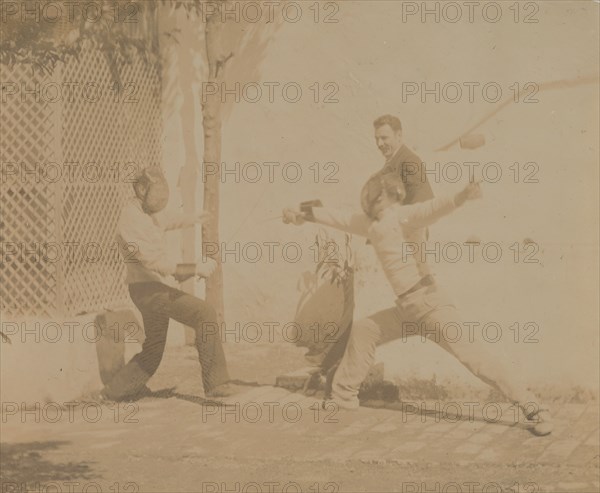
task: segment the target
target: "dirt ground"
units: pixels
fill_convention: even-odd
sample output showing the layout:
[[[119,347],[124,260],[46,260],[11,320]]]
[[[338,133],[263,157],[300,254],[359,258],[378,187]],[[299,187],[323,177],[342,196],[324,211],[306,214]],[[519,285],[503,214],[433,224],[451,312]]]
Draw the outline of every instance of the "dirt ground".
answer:
[[[59,420],[48,404],[41,403],[41,410],[2,415],[2,492],[57,491],[222,492],[288,491],[327,492],[420,492],[425,491],[468,492],[593,492],[599,490],[598,402],[554,404],[555,432],[549,438],[534,437],[519,423],[504,419],[491,423],[480,419],[456,421],[423,414],[418,415],[367,402],[357,411],[316,412],[315,398],[273,387],[274,373],[298,369],[298,352],[293,348],[266,346],[234,354],[239,345],[226,346],[233,376],[247,384],[247,390],[230,403],[229,413],[203,400],[196,354],[192,347],[170,348],[149,388],[158,393],[133,403],[104,405],[96,422],[95,405],[84,415],[82,403],[69,415],[64,409]],[[293,413],[283,414],[283,408],[292,404],[302,412],[298,420]],[[267,357],[273,363],[268,371],[261,362]],[[263,412],[259,420],[253,412],[259,407]],[[267,418],[267,402],[275,410]]]

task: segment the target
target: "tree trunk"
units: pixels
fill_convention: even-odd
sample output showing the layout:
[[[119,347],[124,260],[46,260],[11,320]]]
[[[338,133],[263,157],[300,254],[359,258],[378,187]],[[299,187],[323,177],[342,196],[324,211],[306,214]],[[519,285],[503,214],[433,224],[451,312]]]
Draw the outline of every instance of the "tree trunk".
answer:
[[[221,150],[221,94],[217,93],[201,97],[203,116],[204,146],[204,163],[211,163],[211,172],[207,174],[207,167],[203,166],[204,197],[203,202],[203,208],[211,213],[213,221],[202,226],[202,243],[209,243],[217,246],[219,252],[214,258],[218,265],[216,272],[206,281],[206,301],[214,307],[217,313],[218,322],[222,323],[224,318],[223,276],[220,258],[219,227],[219,193]],[[220,41],[223,24],[219,19],[219,15],[215,14],[207,19],[205,35],[206,41],[207,58],[209,63],[209,73],[208,82],[217,84],[218,88],[223,78],[223,69],[219,67],[215,61],[221,56],[221,45]]]
[[[192,53],[186,49],[181,55],[179,76],[181,81],[180,85],[183,97],[183,104],[180,112],[183,142],[185,151],[185,162],[180,172],[179,185],[181,190],[183,205],[183,212],[190,216],[196,213],[196,188],[198,173],[199,161],[196,149],[195,114],[194,95],[192,91],[193,75]],[[195,263],[198,259],[196,244],[196,228],[187,228],[182,231],[182,253],[183,261],[187,263]],[[195,296],[195,277],[181,283],[181,289],[185,292]],[[195,340],[195,330],[186,326],[185,335],[185,344],[193,344]]]
[[[224,318],[223,283],[223,276],[220,258],[219,227],[219,191],[221,148],[221,114],[220,101],[212,95],[203,106],[204,150],[204,163],[212,163],[216,166],[214,174],[204,174],[204,197],[203,206],[204,210],[209,211],[214,219],[210,222],[202,226],[202,242],[215,245],[219,251],[214,258],[219,266],[216,271],[206,282],[206,301],[216,309],[219,323],[223,322]]]

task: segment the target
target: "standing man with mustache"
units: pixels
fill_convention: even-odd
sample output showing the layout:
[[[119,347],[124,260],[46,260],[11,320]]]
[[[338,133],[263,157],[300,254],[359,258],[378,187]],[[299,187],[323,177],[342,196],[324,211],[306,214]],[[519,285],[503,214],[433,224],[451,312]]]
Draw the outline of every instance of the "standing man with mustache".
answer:
[[[361,206],[364,213],[368,215],[375,200],[381,195],[381,178],[389,174],[398,175],[401,179],[406,193],[401,205],[408,205],[433,199],[434,195],[425,173],[424,164],[418,156],[403,143],[401,120],[395,116],[387,114],[379,117],[374,121],[375,137],[376,144],[386,159],[384,166],[369,178],[361,191]],[[322,365],[323,370],[328,374],[329,385],[346,348],[349,332],[343,335],[329,351]],[[425,284],[432,283],[432,277],[429,269],[425,262],[418,259],[417,266]],[[428,228],[414,233],[413,240],[422,244],[428,239]]]
[[[369,210],[369,206],[372,202],[373,195],[379,191],[380,179],[384,174],[393,173],[400,175],[406,190],[406,197],[403,204],[407,205],[432,199],[434,195],[426,176],[423,163],[419,157],[403,143],[401,121],[393,115],[384,115],[374,120],[375,136],[376,144],[386,159],[383,168],[369,178],[361,193],[361,206],[366,214]]]

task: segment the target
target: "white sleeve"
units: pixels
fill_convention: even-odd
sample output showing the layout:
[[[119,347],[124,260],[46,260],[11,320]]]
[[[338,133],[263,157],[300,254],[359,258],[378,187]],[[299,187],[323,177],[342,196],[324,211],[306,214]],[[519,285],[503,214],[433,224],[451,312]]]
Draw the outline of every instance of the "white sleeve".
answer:
[[[332,227],[336,229],[366,237],[368,235],[368,231],[371,221],[364,213],[358,213],[350,211],[344,211],[321,207],[314,207],[312,210],[316,223]]]
[[[150,216],[140,211],[133,206],[129,205],[124,207],[121,214],[118,225],[118,233],[121,239],[125,244],[127,248],[131,250],[131,256],[129,261],[139,261],[145,268],[163,275],[174,275],[177,265],[177,263],[169,253],[160,228],[153,223]]]
[[[167,231],[186,228],[189,227],[194,226],[196,222],[194,214],[186,214],[178,212],[169,211],[165,211],[160,217],[159,222],[166,232]]]
[[[401,206],[400,211],[400,224],[416,228],[421,228],[426,227],[434,223],[438,220],[454,211],[456,207],[453,197],[439,197],[423,202]]]

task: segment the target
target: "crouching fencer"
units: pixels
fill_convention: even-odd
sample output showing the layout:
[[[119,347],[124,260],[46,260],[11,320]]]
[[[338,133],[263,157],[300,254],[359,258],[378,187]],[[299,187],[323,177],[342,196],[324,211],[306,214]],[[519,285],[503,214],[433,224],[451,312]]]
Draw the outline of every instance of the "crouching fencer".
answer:
[[[196,264],[178,264],[168,251],[165,233],[170,230],[188,227],[209,221],[209,214],[204,212],[188,217],[183,215],[159,219],[158,213],[166,207],[169,197],[169,186],[159,167],[150,167],[137,174],[133,184],[135,195],[122,209],[118,223],[118,240],[124,253],[127,272],[126,281],[132,301],[141,312],[145,334],[142,351],[134,356],[111,380],[101,392],[101,397],[116,400],[135,398],[149,392],[146,383],[156,371],[161,361],[165,347],[169,320],[173,319],[196,330],[195,345],[198,352],[205,395],[209,397],[225,397],[239,390],[231,383],[218,327],[215,309],[205,301],[166,284],[166,278],[170,276],[181,282],[192,277],[208,278],[218,266],[213,259],[208,258]]]
[[[442,197],[410,205],[401,205],[405,195],[405,189],[401,178],[396,174],[386,174],[380,177],[377,193],[371,193],[367,214],[341,211],[323,207],[304,208],[300,210],[289,208],[283,211],[284,222],[298,225],[308,221],[314,222],[368,238],[396,295],[395,306],[371,315],[354,323],[343,358],[333,378],[331,399],[339,408],[354,409],[359,406],[358,391],[375,359],[375,348],[379,344],[412,335],[419,335],[432,339],[456,358],[478,378],[502,392],[508,399],[520,405],[534,434],[546,435],[553,431],[549,410],[539,405],[535,396],[522,382],[521,375],[514,370],[511,362],[488,344],[446,339],[445,324],[461,324],[460,316],[449,296],[443,291],[429,269],[425,277],[416,254],[409,254],[403,246],[404,242],[413,242],[415,238],[422,238],[423,230],[467,201],[482,197],[479,183],[472,183],[454,196]]]

